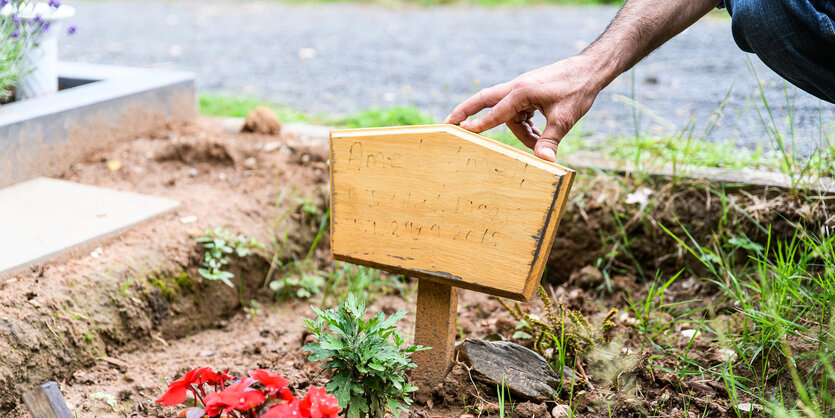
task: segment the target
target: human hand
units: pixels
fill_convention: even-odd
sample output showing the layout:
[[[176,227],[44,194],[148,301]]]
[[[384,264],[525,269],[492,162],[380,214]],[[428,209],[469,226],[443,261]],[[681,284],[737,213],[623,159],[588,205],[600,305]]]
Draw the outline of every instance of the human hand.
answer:
[[[599,92],[609,81],[600,73],[598,63],[584,55],[577,55],[521,75],[511,81],[482,90],[456,107],[444,122],[458,124],[465,129],[475,132],[482,132],[504,123],[523,144],[532,149],[538,157],[550,161],[555,161],[557,148],[561,140],[572,127],[590,108]],[[547,119],[546,128],[541,133],[531,120],[537,110]],[[466,119],[486,108],[492,108],[483,117],[471,120]]]

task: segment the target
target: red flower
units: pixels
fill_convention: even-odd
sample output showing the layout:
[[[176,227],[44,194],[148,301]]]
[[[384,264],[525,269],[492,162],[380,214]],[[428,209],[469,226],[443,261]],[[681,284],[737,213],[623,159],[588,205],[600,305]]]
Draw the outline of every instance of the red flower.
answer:
[[[222,391],[208,394],[204,399],[205,411],[209,416],[215,416],[224,413],[228,413],[233,410],[247,410],[256,407],[265,401],[266,397],[262,392],[254,390],[249,390],[249,386],[254,382],[251,379],[245,378],[239,382],[231,385]]]
[[[296,398],[291,401],[286,403],[277,404],[259,418],[278,418],[299,417],[303,417],[299,407],[300,402]]]
[[[267,390],[272,396],[288,386],[289,382],[279,375],[264,369],[258,369],[256,370],[249,370],[248,375],[264,385]]]
[[[199,384],[203,384],[206,383],[213,386],[218,385],[227,380],[231,380],[233,378],[223,372],[215,373],[210,367],[206,367],[198,370],[199,378]]]
[[[299,408],[303,417],[318,418],[337,418],[340,410],[336,397],[331,394],[327,394],[325,389],[313,386],[311,386],[308,391],[307,395],[299,402]]]
[[[179,379],[176,380],[169,385],[167,391],[158,399],[154,402],[161,403],[165,406],[174,406],[183,403],[187,397],[187,391],[191,384],[197,382],[199,378],[198,373],[200,369],[192,369]]]
[[[279,392],[279,398],[285,401],[291,401],[295,399],[293,393],[287,388],[281,388]]]

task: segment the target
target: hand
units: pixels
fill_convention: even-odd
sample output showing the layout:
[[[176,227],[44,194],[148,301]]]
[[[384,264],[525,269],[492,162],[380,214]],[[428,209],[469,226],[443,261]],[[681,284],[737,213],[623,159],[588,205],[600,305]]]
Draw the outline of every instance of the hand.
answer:
[[[561,140],[572,127],[590,108],[599,92],[610,81],[599,73],[596,61],[584,55],[577,55],[521,75],[509,82],[486,88],[457,106],[446,119],[445,123],[459,124],[465,129],[475,132],[482,132],[504,123],[523,144],[534,150],[537,156],[548,161],[555,161],[557,148]],[[532,119],[536,111],[541,112],[547,119],[546,128],[541,132],[534,125]],[[466,120],[485,108],[493,108],[480,119]]]

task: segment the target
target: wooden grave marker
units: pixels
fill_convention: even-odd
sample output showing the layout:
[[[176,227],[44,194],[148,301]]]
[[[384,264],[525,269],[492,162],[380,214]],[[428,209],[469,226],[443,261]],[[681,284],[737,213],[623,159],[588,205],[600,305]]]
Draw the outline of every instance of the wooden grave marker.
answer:
[[[530,300],[541,278],[574,177],[574,171],[453,125],[420,126],[339,130],[331,131],[330,145],[331,219],[331,252],[334,259],[378,268],[419,278],[415,343],[433,348],[413,356],[418,368],[412,373],[413,380],[424,385],[442,381],[450,367],[454,349],[458,287],[525,301]]]

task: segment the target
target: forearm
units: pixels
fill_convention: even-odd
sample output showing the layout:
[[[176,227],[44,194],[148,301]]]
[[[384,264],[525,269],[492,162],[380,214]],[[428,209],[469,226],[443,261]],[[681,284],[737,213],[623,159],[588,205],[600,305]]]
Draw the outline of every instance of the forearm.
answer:
[[[628,70],[655,49],[694,23],[718,4],[719,0],[628,0],[601,36],[581,53],[595,61],[600,90],[607,85],[619,75]]]

